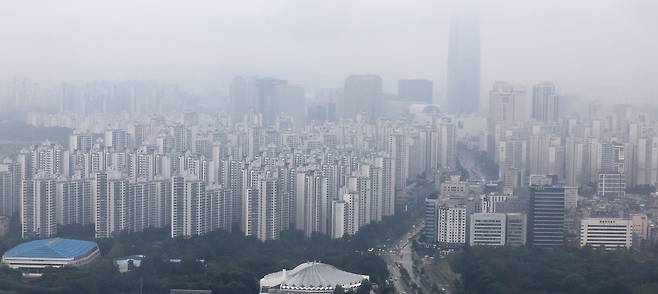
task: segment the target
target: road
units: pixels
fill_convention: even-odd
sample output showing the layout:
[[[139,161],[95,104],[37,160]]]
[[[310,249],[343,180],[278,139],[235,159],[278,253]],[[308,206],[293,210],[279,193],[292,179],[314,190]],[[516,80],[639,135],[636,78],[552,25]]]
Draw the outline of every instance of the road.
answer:
[[[403,267],[408,273],[410,277],[410,281],[417,285],[423,293],[431,293],[429,285],[422,284],[421,278],[413,269],[413,261],[412,242],[421,232],[423,223],[420,211],[421,207],[416,206],[421,205],[419,201],[431,193],[435,191],[435,186],[431,183],[427,183],[422,185],[414,185],[409,194],[414,196],[407,198],[407,203],[412,211],[418,210],[419,212],[416,216],[415,224],[409,228],[409,232],[405,234],[398,240],[394,240],[389,244],[387,244],[387,252],[382,256],[387,265],[393,284],[399,293],[406,293],[411,294],[415,293],[411,286],[401,279],[401,271],[398,266]]]
[[[401,277],[401,271],[398,265],[404,268],[409,273],[411,280],[420,286],[420,279],[417,277],[412,268],[412,258],[411,241],[420,231],[422,227],[419,222],[413,227],[411,231],[404,235],[401,239],[396,241],[388,248],[389,250],[384,257],[386,263],[395,287],[399,293],[414,293],[412,289]]]

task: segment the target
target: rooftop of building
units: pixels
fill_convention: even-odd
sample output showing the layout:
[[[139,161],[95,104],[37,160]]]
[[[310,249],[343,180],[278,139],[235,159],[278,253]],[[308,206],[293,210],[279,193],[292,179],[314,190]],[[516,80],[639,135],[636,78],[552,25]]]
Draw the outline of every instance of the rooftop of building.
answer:
[[[97,243],[90,241],[75,240],[71,239],[54,238],[52,239],[46,239],[30,241],[20,244],[7,251],[3,256],[3,258],[32,258],[55,259],[75,259],[86,255],[98,249]]]
[[[261,280],[261,284],[270,284],[267,286],[275,286],[279,285],[283,288],[292,288],[296,289],[305,288],[332,288],[338,285],[348,286],[360,284],[364,279],[368,279],[368,276],[346,272],[338,269],[331,265],[318,262],[306,262],[289,271],[284,270],[267,275]]]

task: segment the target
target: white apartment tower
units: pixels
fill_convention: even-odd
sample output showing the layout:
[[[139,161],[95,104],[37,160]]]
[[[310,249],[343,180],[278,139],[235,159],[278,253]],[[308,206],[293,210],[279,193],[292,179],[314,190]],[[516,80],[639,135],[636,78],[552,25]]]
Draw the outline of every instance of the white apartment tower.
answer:
[[[21,216],[22,238],[49,238],[57,234],[56,187],[56,181],[46,175],[37,175],[34,179],[28,180],[23,180],[21,194]]]
[[[467,220],[466,211],[466,207],[458,205],[454,206],[441,205],[438,210],[438,243],[461,245],[466,244],[466,224]]]
[[[191,175],[184,176],[173,176],[171,182],[172,187],[171,218],[171,238],[199,236],[207,233],[208,227],[206,214],[207,210],[207,201],[206,186],[204,182]]]

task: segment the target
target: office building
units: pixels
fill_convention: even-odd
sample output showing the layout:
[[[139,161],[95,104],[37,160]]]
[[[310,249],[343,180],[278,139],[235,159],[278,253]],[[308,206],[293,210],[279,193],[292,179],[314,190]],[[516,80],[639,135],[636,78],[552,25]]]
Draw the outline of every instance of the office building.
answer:
[[[581,220],[580,239],[580,246],[590,246],[594,248],[603,248],[607,250],[623,248],[629,249],[632,244],[632,240],[633,228],[631,220],[627,219],[611,218],[588,218]]]
[[[431,199],[425,199],[424,218],[424,224],[422,232],[423,239],[428,241],[433,242],[437,240],[437,235],[438,231],[437,227],[438,223],[438,206],[439,204],[438,199]]]
[[[469,244],[472,246],[504,246],[506,241],[506,215],[502,213],[475,213],[470,216]]]
[[[478,212],[487,213],[494,213],[498,212],[496,208],[497,204],[506,202],[508,198],[511,198],[509,194],[504,194],[490,193],[488,194],[480,195],[479,199],[479,203]]]
[[[558,247],[563,246],[565,238],[565,210],[564,199],[565,195],[563,187],[551,186],[533,186],[529,188],[530,192],[530,199],[528,221],[528,242],[530,246],[539,247]]]
[[[639,213],[637,214],[632,214],[631,216],[632,228],[634,237],[640,240],[648,240],[649,236],[649,224],[647,215],[643,213]]]
[[[606,174],[602,173],[598,175],[598,184],[597,195],[602,198],[617,199],[625,197],[626,191],[626,180],[624,174],[617,173],[611,174]]]
[[[527,219],[526,214],[522,213],[507,213],[506,216],[506,246],[526,246],[527,228]]]

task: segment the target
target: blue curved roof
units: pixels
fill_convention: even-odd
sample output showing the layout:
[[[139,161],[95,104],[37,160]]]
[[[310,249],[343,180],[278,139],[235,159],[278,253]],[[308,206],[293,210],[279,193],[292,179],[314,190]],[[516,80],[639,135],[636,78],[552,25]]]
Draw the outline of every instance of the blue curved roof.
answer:
[[[14,258],[39,258],[62,259],[75,259],[85,255],[97,249],[98,247],[96,243],[91,241],[86,241],[58,238],[48,239],[30,241],[18,245],[6,252],[3,257]]]

